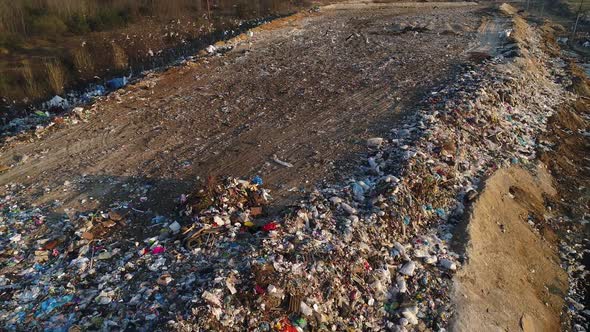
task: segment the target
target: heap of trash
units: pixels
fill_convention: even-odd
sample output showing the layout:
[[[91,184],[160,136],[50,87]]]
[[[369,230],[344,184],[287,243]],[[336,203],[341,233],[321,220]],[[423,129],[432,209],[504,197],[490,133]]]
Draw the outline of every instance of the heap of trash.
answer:
[[[449,298],[453,275],[466,259],[450,250],[454,226],[460,221],[469,202],[476,198],[481,180],[500,167],[516,164],[526,165],[535,159],[536,137],[543,131],[554,107],[570,96],[551,80],[548,72],[528,70],[523,60],[498,58],[468,67],[452,84],[431,93],[421,104],[418,113],[405,119],[403,126],[392,128],[390,137],[368,139],[368,156],[364,167],[346,183],[318,188],[284,216],[269,215],[267,207],[273,201],[260,176],[248,180],[210,178],[198,191],[180,197],[176,217],[159,219],[150,238],[116,235],[116,230],[135,225],[122,211],[102,211],[89,215],[49,217],[46,209],[21,207],[9,193],[0,199],[0,221],[2,256],[0,264],[0,321],[6,330],[80,331],[85,330],[229,330],[280,331],[407,330],[444,329],[454,313]],[[531,40],[528,51],[558,74],[561,69],[547,59]]]

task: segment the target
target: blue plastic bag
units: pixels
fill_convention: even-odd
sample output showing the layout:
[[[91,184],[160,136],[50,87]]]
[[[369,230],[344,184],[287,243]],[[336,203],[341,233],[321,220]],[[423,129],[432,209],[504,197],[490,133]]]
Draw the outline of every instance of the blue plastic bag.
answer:
[[[121,77],[119,78],[115,78],[108,81],[106,83],[107,88],[114,90],[119,89],[123,87],[127,84],[127,78],[125,77]]]

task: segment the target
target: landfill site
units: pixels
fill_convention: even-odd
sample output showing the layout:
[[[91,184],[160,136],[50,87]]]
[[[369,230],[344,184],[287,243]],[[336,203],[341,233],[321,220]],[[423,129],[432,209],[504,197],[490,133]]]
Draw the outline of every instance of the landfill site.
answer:
[[[236,36],[207,46],[195,55],[167,68],[150,72],[84,104],[69,104],[65,113],[42,112],[43,124],[35,114],[14,120],[3,127],[0,149],[0,330],[13,331],[590,331],[590,81],[579,61],[561,40],[569,28],[549,19],[540,19],[517,4],[493,2],[378,2],[359,0],[323,4],[267,21]]]

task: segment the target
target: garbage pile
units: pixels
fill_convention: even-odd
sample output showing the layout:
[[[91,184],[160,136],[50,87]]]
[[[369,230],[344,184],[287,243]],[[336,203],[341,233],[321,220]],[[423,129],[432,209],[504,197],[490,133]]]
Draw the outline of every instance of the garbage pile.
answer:
[[[316,192],[264,239],[260,249],[249,253],[244,265],[233,265],[218,271],[218,282],[210,282],[194,305],[194,315],[186,322],[173,322],[174,327],[198,326],[204,329],[313,330],[359,330],[444,328],[452,312],[447,298],[451,275],[461,264],[462,258],[447,249],[453,226],[464,212],[465,203],[475,198],[480,180],[500,167],[516,164],[526,165],[535,159],[536,138],[544,129],[553,108],[569,97],[545,72],[529,71],[526,60],[507,63],[502,59],[496,59],[466,72],[454,85],[433,93],[418,116],[410,118],[402,128],[392,130],[391,139],[374,138],[367,142],[372,149],[364,174],[346,185],[326,188]],[[549,65],[555,73],[560,73],[537,48],[537,40],[531,40],[528,52]]]
[[[65,215],[59,218],[49,217],[41,208],[24,209],[14,200],[14,196],[8,194],[0,199],[0,230],[3,235],[0,239],[2,258],[0,262],[0,291],[2,302],[1,318],[4,328],[11,330],[20,329],[52,329],[65,323],[71,326],[76,317],[72,314],[67,316],[62,313],[75,307],[77,311],[94,301],[94,294],[75,292],[78,282],[84,283],[87,275],[96,275],[98,268],[106,269],[113,268],[106,262],[121,250],[113,248],[114,244],[103,245],[100,239],[111,232],[111,230],[121,225],[122,217],[116,212],[82,215],[74,220]],[[9,188],[14,191],[19,188]],[[56,311],[61,312],[55,316]]]
[[[588,320],[590,317],[590,309],[584,305],[586,295],[588,291],[587,286],[590,279],[590,274],[587,268],[583,263],[586,258],[590,255],[590,240],[586,239],[580,239],[580,234],[568,233],[560,244],[560,255],[562,260],[565,264],[570,286],[567,295],[565,299],[569,315],[571,315],[574,329],[575,332],[586,331]]]
[[[228,178],[222,183],[217,183],[218,179],[211,177],[207,180],[205,187],[190,197],[183,195],[180,199],[180,203],[183,207],[181,211],[181,215],[189,217],[193,224],[182,232],[185,239],[185,246],[190,250],[202,248],[204,235],[212,234],[229,233],[229,238],[235,238],[240,231],[262,229],[268,231],[276,227],[274,222],[269,222],[263,225],[259,223],[264,213],[264,207],[269,204],[271,198],[268,189],[262,188],[263,180],[257,176],[250,181]]]
[[[444,329],[453,313],[448,294],[453,274],[465,259],[449,249],[454,226],[462,217],[466,204],[476,197],[480,180],[498,168],[509,164],[526,164],[535,159],[536,139],[555,106],[569,96],[542,71],[529,71],[523,62],[495,59],[467,69],[453,84],[431,93],[414,116],[408,117],[403,126],[391,130],[391,137],[369,139],[366,166],[349,182],[315,190],[285,217],[277,218],[264,212],[271,199],[259,176],[247,181],[229,178],[221,181],[211,179],[195,194],[180,197],[179,217],[160,220],[152,238],[115,237],[103,238],[92,230],[123,222],[108,212],[80,218],[43,222],[48,232],[39,230],[38,220],[47,220],[40,210],[22,210],[8,197],[3,198],[0,225],[4,236],[0,280],[0,320],[6,329],[73,331],[92,329],[115,330],[254,330],[258,331],[357,330],[409,330]],[[538,40],[531,40],[528,52],[543,64],[552,65],[536,47]]]
[[[153,217],[151,228],[158,227],[155,236],[138,241],[126,234],[117,234],[117,230],[135,227],[125,212],[114,210],[70,217],[66,216],[48,216],[44,208],[23,209],[10,193],[18,191],[18,187],[5,188],[8,194],[0,199],[0,229],[3,235],[0,243],[3,254],[0,264],[0,293],[3,303],[0,313],[1,324],[8,330],[39,330],[62,331],[94,329],[140,329],[151,330],[181,312],[185,315],[191,312],[187,304],[194,300],[194,293],[202,282],[216,279],[218,269],[231,267],[228,260],[233,257],[244,257],[258,242],[261,236],[276,228],[276,224],[266,220],[264,208],[270,199],[269,192],[262,187],[262,178],[256,177],[249,181],[230,179],[218,182],[211,178],[203,190],[194,194],[180,197],[180,219],[187,225],[182,228],[179,222],[162,216]]]

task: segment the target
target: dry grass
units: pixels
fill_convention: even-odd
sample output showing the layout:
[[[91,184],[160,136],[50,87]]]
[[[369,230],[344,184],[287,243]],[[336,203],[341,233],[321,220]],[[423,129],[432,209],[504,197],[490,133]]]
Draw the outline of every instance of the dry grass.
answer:
[[[83,48],[79,48],[72,51],[72,58],[74,65],[75,69],[80,73],[81,77],[85,78],[92,77],[94,70],[94,64],[92,58],[89,53],[87,49]]]
[[[20,1],[8,0],[0,0],[0,33],[9,32],[26,32],[25,15],[23,6]]]
[[[20,72],[24,85],[26,97],[27,96],[33,99],[42,96],[43,90],[39,84],[38,84],[34,74],[31,66],[28,62],[24,62],[22,67],[20,68]]]
[[[167,19],[179,17],[183,16],[188,10],[200,12],[205,4],[201,2],[193,0],[152,0],[148,1],[128,0],[111,0],[107,1],[99,0],[0,0],[0,33],[17,33],[25,35],[31,32],[28,25],[32,20],[31,12],[39,12],[57,16],[65,22],[74,17],[96,18],[101,13],[106,11],[119,12],[124,11],[130,15],[135,16],[139,16],[142,9],[155,17]]]
[[[507,3],[503,3],[499,8],[502,13],[509,16],[515,15],[518,11],[518,10],[509,4]]]
[[[546,22],[541,28],[542,36],[543,43],[541,44],[541,48],[546,52],[552,56],[556,57],[560,55],[560,48],[556,39],[555,34],[561,26],[551,24]]]
[[[164,17],[179,17],[182,13],[182,9],[183,11],[182,5],[177,1],[157,0],[153,2],[154,9],[153,7],[154,12],[158,13]]]
[[[63,93],[65,84],[66,74],[65,70],[62,64],[56,60],[52,60],[45,63],[46,72],[49,85],[52,92],[59,95]]]
[[[129,60],[127,55],[123,48],[114,43],[112,43],[112,48],[113,64],[114,68],[121,70],[125,69],[127,68],[129,64]]]
[[[88,0],[43,0],[46,2],[46,6],[49,12],[58,14],[61,17],[68,17],[74,15],[87,15],[91,13],[94,6],[93,2]]]

